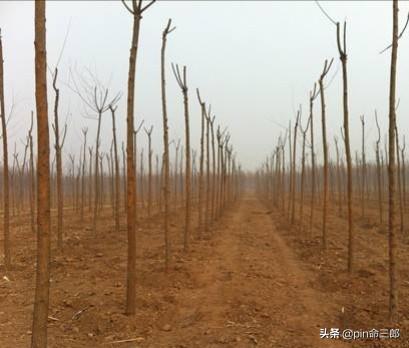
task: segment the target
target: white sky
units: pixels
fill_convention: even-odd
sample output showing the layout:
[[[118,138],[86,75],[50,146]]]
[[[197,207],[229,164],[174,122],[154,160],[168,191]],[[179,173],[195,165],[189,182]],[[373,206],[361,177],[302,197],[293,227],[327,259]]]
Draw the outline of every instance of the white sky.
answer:
[[[167,54],[168,88],[168,105],[171,139],[184,138],[184,126],[182,96],[170,69],[170,62],[186,64],[188,69],[192,134],[195,148],[199,143],[200,113],[194,89],[199,86],[203,98],[210,103],[219,123],[229,128],[238,158],[246,169],[253,169],[271,152],[282,129],[276,123],[287,125],[299,104],[303,104],[303,122],[307,120],[309,91],[319,76],[326,58],[335,60],[327,81],[339,70],[326,93],[328,137],[332,149],[334,134],[340,136],[339,129],[342,124],[341,72],[338,57],[335,28],[321,12],[313,1],[298,2],[240,1],[158,1],[145,14],[142,22],[136,79],[136,111],[137,123],[144,118],[146,126],[155,125],[153,136],[156,150],[161,150],[162,118],[160,99],[160,57],[161,33],[169,17],[177,28],[169,37]],[[69,128],[64,154],[79,153],[82,127],[90,127],[89,139],[93,139],[96,131],[96,122],[82,117],[81,100],[66,87],[70,67],[83,71],[88,68],[97,73],[99,78],[109,84],[113,94],[122,91],[124,95],[117,111],[119,137],[124,140],[128,64],[132,22],[131,16],[119,2],[59,2],[47,2],[47,50],[49,67],[55,67],[69,23],[71,23],[68,39],[60,64],[61,116],[62,123],[69,111],[72,115],[68,118]],[[360,115],[365,114],[367,121],[367,152],[372,152],[376,132],[373,109],[377,108],[383,135],[387,128],[390,51],[380,55],[379,51],[391,42],[392,3],[379,1],[329,2],[321,1],[322,5],[335,20],[348,20],[348,59],[351,133],[353,150],[360,150]],[[11,147],[15,141],[19,149],[29,126],[30,110],[35,110],[34,77],[34,7],[32,2],[2,2],[0,4],[0,25],[3,37],[6,98],[6,111],[10,108],[13,96],[16,106],[9,127]],[[398,117],[402,135],[409,127],[408,115],[409,67],[409,32],[400,41],[398,64],[398,94],[400,101]],[[102,134],[104,151],[108,151],[111,141],[111,119],[108,113],[104,115]],[[316,147],[320,157],[321,138],[319,98],[315,107]],[[404,24],[409,8],[409,3],[400,2],[400,27]],[[53,97],[50,84],[49,111],[52,118]],[[146,135],[142,133],[139,148],[146,145]]]

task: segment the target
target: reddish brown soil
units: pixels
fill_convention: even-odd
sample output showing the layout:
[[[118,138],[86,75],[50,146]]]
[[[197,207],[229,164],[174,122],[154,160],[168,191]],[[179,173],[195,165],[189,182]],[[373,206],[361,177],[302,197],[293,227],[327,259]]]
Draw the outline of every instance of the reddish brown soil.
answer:
[[[356,222],[357,244],[356,270],[350,277],[346,271],[346,220],[331,212],[329,222],[328,251],[322,252],[319,245],[321,216],[317,210],[314,232],[301,228],[299,221],[296,226],[291,226],[278,210],[265,206],[250,193],[231,208],[203,240],[194,240],[188,253],[181,250],[183,228],[182,215],[176,214],[172,220],[173,259],[171,268],[167,274],[163,266],[163,240],[160,217],[141,223],[138,233],[137,313],[135,317],[124,316],[126,261],[126,237],[124,228],[118,236],[114,231],[112,217],[108,211],[100,221],[97,236],[93,236],[89,228],[77,228],[81,225],[76,216],[68,218],[64,253],[53,252],[49,331],[49,347],[154,347],[283,347],[287,348],[318,347],[409,347],[409,342],[405,331],[409,326],[409,304],[408,253],[402,251],[408,246],[403,239],[400,255],[400,325],[387,323],[387,235],[372,219],[376,217],[376,208],[368,209],[368,218]],[[7,274],[9,281],[0,278],[0,348],[30,347],[35,258],[35,240],[27,224],[13,226],[14,268]],[[339,340],[320,340],[319,329],[326,327],[361,329],[400,327],[403,338],[396,340],[343,342]],[[2,278],[5,273],[4,268],[0,268]]]

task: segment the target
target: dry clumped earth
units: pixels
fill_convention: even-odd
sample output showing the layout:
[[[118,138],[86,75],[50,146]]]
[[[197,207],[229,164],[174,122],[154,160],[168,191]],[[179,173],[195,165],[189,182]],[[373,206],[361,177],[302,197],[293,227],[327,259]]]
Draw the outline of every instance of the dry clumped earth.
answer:
[[[299,222],[291,227],[282,212],[261,202],[249,192],[200,240],[194,239],[187,254],[181,250],[183,234],[183,209],[173,214],[171,226],[174,256],[170,272],[164,272],[162,220],[160,216],[140,221],[138,230],[137,307],[136,317],[124,316],[126,260],[126,231],[122,228],[119,235],[115,234],[109,209],[99,221],[97,235],[93,236],[87,222],[83,227],[74,212],[67,210],[65,252],[59,253],[53,248],[48,340],[50,348],[71,347],[180,347],[283,347],[287,348],[322,347],[409,347],[409,341],[406,333],[409,326],[409,288],[407,240],[401,239],[400,266],[400,324],[388,324],[387,235],[385,229],[377,225],[375,206],[368,213],[366,219],[356,219],[357,246],[356,269],[352,277],[346,273],[346,219],[331,210],[328,225],[328,252],[320,251],[320,213],[316,211],[313,231]],[[10,348],[28,347],[30,343],[35,271],[35,238],[31,233],[28,221],[22,220],[12,224],[15,266],[0,282],[0,347]],[[320,327],[362,329],[399,328],[402,336],[399,340],[348,341],[319,339]],[[1,267],[2,277],[6,271]]]

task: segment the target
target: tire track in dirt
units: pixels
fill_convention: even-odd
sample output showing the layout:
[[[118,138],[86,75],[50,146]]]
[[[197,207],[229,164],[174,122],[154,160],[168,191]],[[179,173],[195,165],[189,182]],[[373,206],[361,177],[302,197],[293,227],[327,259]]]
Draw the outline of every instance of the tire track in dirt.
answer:
[[[332,304],[319,302],[323,297],[309,286],[309,281],[315,277],[300,268],[292,252],[274,229],[270,214],[254,196],[247,196],[225,216],[211,239],[203,242],[198,242],[191,253],[191,260],[185,264],[186,269],[194,280],[195,287],[181,290],[176,296],[177,312],[173,315],[172,332],[157,332],[152,347],[278,347],[294,348],[311,347],[341,347],[347,345],[333,340],[320,340],[319,329],[326,327],[339,327],[339,318]]]

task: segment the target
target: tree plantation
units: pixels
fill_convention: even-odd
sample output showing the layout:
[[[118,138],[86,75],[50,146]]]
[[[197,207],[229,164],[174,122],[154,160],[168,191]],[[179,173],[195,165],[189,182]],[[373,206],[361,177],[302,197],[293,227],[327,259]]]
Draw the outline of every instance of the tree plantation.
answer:
[[[0,210],[0,347],[134,347],[286,347],[409,347],[409,203],[406,185],[409,176],[406,153],[407,29],[409,22],[409,6],[404,2],[238,2],[127,0],[104,2],[49,2],[41,0],[33,2],[0,2],[0,117],[1,121]]]

